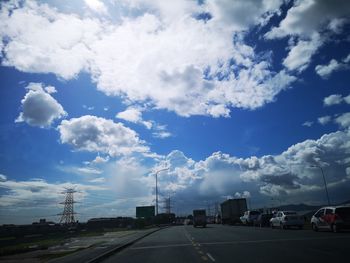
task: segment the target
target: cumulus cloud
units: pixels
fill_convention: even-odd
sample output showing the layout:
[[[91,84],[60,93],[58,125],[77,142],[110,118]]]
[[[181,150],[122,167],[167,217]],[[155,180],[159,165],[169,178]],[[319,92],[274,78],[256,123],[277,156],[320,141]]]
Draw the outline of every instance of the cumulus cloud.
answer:
[[[53,73],[64,80],[73,78],[83,71],[89,72],[98,89],[111,96],[121,96],[128,105],[147,102],[152,109],[165,109],[186,117],[193,115],[206,115],[216,117],[229,117],[231,107],[255,109],[273,101],[278,93],[289,87],[296,78],[284,71],[278,72],[273,71],[267,59],[255,54],[254,48],[244,43],[243,38],[239,33],[254,25],[262,25],[274,14],[279,12],[280,1],[244,1],[233,4],[229,1],[209,1],[199,5],[194,1],[177,1],[171,4],[160,1],[123,1],[115,4],[134,11],[135,16],[125,17],[120,21],[100,20],[62,13],[46,5],[27,0],[21,7],[13,9],[9,4],[2,3],[0,33],[3,41],[2,50],[2,65],[13,66],[22,71],[40,73]],[[196,17],[204,12],[212,13],[212,19],[205,21]],[[90,6],[98,6],[93,4],[101,1],[91,1]]]
[[[328,116],[323,116],[318,118],[318,122],[322,125],[325,125],[331,121],[331,116],[326,115]]]
[[[50,127],[53,122],[57,119],[59,119],[67,115],[63,108],[50,94],[55,91],[54,87],[49,86],[45,87],[40,83],[30,83],[26,88],[28,91],[24,97],[21,102],[22,111],[18,117],[14,122],[25,122],[32,126],[37,126],[42,128],[46,127]]]
[[[342,0],[332,1],[323,0],[319,1],[308,0],[306,1],[294,1],[293,5],[288,11],[286,16],[277,27],[273,27],[270,31],[265,34],[266,39],[273,39],[287,37],[291,38],[290,51],[283,63],[289,70],[298,70],[299,72],[305,70],[310,63],[312,57],[323,44],[326,40],[328,35],[341,33],[345,24],[349,23],[348,17],[350,13],[350,2]]]
[[[319,35],[318,34],[314,34],[314,35],[311,39],[306,41],[302,40],[298,41],[297,45],[292,46],[289,52],[287,57],[283,60],[283,65],[290,70],[296,70],[300,72],[306,69],[311,61],[311,57],[316,53],[317,49],[321,46],[322,42]]]
[[[7,177],[5,175],[1,174],[0,175],[0,182],[3,182],[7,180]]]
[[[107,14],[108,13],[107,8],[103,2],[99,0],[84,0],[85,3],[92,11],[103,14]]]
[[[316,73],[323,78],[328,78],[333,72],[341,70],[348,69],[349,68],[348,64],[350,55],[347,56],[347,57],[342,60],[342,62],[338,62],[337,60],[333,59],[330,61],[328,65],[317,65],[315,68]]]
[[[137,107],[130,107],[125,110],[126,111],[120,112],[115,116],[120,119],[121,119],[135,123],[139,123],[143,125],[148,129],[151,129],[152,127],[152,122],[148,121],[144,121],[142,117],[142,109]]]
[[[344,113],[339,116],[335,118],[335,122],[341,126],[343,128],[350,128],[350,112],[346,113]]]
[[[240,158],[219,152],[214,153],[203,160],[195,161],[187,157],[180,151],[172,151],[162,162],[160,167],[166,167],[170,169],[159,174],[161,189],[168,191],[175,191],[180,199],[186,196],[198,201],[204,200],[210,196],[214,200],[228,195],[235,196],[247,196],[244,191],[249,192],[249,196],[257,202],[269,196],[279,196],[286,199],[290,202],[308,202],[303,198],[308,197],[308,201],[322,203],[324,196],[324,188],[319,169],[312,168],[317,165],[323,167],[333,200],[347,198],[337,191],[338,187],[350,186],[350,178],[347,174],[350,161],[349,132],[345,130],[324,135],[317,140],[307,140],[293,145],[283,152],[276,155],[266,155],[259,157]]]
[[[78,151],[99,152],[114,156],[128,155],[137,152],[144,153],[149,152],[149,149],[139,137],[137,133],[131,129],[126,127],[121,123],[116,123],[110,120],[89,115],[86,115],[81,117],[68,120],[63,120],[58,127],[61,143],[65,143],[71,145]]]
[[[325,106],[329,106],[339,104],[343,101],[341,100],[343,100],[342,95],[338,94],[333,94],[324,98],[324,104]]]

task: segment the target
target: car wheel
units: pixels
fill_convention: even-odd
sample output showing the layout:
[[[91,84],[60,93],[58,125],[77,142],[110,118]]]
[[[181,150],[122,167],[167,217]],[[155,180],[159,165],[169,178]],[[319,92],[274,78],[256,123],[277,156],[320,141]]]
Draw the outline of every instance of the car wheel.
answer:
[[[333,224],[331,228],[334,233],[338,233],[340,231],[339,227],[335,224]]]
[[[312,223],[312,230],[316,232],[319,230],[316,224],[314,223]]]
[[[302,230],[303,228],[303,226],[301,225],[297,227],[300,229],[298,230]]]

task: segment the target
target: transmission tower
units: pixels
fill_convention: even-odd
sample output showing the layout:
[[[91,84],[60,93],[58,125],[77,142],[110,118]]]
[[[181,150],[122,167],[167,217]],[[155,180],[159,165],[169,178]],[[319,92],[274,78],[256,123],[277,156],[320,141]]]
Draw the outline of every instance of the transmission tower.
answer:
[[[168,197],[164,199],[164,204],[165,204],[163,208],[165,209],[165,213],[167,214],[171,214],[171,209],[173,206],[171,204],[171,199],[170,194]]]
[[[60,223],[69,224],[73,224],[75,223],[74,214],[75,214],[73,204],[75,203],[73,194],[76,192],[74,189],[70,188],[61,193],[66,195],[65,200],[65,201],[60,203],[60,204],[64,204],[64,208],[63,213],[57,214],[60,215],[61,215]]]

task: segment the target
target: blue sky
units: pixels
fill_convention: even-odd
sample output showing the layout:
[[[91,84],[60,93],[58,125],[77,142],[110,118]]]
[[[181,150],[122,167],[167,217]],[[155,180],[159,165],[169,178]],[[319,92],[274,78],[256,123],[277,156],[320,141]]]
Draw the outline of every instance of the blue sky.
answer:
[[[192,209],[223,201],[228,197],[248,197],[254,207],[270,206],[277,199],[284,203],[322,204],[326,202],[320,169],[311,166],[324,168],[332,203],[349,200],[350,172],[350,93],[349,84],[350,52],[349,38],[350,4],[346,1],[204,1],[179,0],[170,2],[142,0],[103,1],[99,0],[77,0],[64,3],[57,1],[10,1],[1,3],[0,21],[1,53],[0,78],[1,82],[0,149],[0,223],[29,223],[43,217],[58,221],[64,197],[61,193],[67,187],[75,187],[76,209],[80,220],[101,216],[135,216],[135,206],[154,204],[154,175],[160,168],[170,168],[159,174],[161,200],[171,194],[176,213],[187,214]]]

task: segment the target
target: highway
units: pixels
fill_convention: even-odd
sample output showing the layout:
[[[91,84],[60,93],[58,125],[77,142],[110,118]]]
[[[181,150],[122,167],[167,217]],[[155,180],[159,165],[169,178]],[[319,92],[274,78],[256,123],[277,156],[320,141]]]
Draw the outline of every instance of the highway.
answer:
[[[217,225],[208,225],[207,228],[193,228],[193,226],[175,226],[164,229],[154,233],[142,239],[131,246],[115,254],[103,261],[104,263],[125,262],[153,262],[165,262],[169,263],[174,262],[284,262],[344,262],[348,262],[350,245],[350,232],[339,233],[323,232],[314,232],[310,230],[304,230],[290,229],[286,230],[254,227]]]

